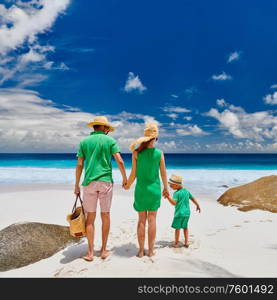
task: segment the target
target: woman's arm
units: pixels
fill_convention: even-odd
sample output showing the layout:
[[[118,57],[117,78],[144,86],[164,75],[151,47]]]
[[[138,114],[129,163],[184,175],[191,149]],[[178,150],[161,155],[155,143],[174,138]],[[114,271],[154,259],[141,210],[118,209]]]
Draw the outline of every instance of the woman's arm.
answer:
[[[166,171],[165,162],[164,154],[162,152],[161,156],[160,165],[160,172],[163,184],[163,197],[167,197],[169,196],[168,187],[167,175]]]
[[[125,189],[129,189],[133,183],[136,177],[136,171],[137,157],[137,153],[135,150],[132,154],[132,167],[131,172],[127,181],[127,185],[126,183]]]
[[[196,211],[199,211],[200,214],[201,211],[200,206],[199,205],[195,198],[191,198],[191,200],[196,206]]]

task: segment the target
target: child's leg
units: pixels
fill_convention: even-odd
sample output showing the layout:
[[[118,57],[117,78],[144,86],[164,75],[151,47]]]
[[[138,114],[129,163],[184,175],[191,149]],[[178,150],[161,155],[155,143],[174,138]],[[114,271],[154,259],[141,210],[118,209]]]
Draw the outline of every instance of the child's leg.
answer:
[[[188,232],[188,228],[184,228],[184,234],[185,244],[184,242],[185,247],[188,247],[189,246],[188,235],[189,237]]]
[[[179,239],[180,233],[180,229],[175,229],[175,241],[173,245],[173,247],[178,247],[179,245]]]

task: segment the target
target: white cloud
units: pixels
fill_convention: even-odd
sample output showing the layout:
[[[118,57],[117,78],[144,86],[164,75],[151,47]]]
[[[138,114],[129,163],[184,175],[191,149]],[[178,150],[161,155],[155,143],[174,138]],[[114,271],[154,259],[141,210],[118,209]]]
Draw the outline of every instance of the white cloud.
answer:
[[[178,129],[176,129],[177,134],[181,136],[186,136],[190,135],[195,136],[199,136],[208,135],[208,133],[204,131],[196,125],[185,125],[184,128]]]
[[[182,119],[184,119],[188,121],[192,120],[192,117],[190,116],[186,116]]]
[[[58,105],[51,100],[42,98],[37,92],[31,90],[19,89],[0,89],[0,152],[8,152],[12,151],[23,152],[75,152],[81,139],[89,134],[91,130],[85,124],[100,113],[94,112],[93,114],[80,111],[78,108],[64,105]],[[116,131],[112,134],[119,142],[122,151],[127,151],[130,144],[133,140],[143,135],[143,131],[145,126],[145,122],[151,121],[159,123],[151,116],[140,114],[134,114],[126,112],[113,115],[106,114],[111,123],[116,127]],[[162,127],[159,133],[163,134],[164,129]]]
[[[266,104],[273,105],[277,105],[277,91],[272,94],[269,94],[264,97],[264,101]]]
[[[216,81],[223,81],[230,80],[232,79],[231,75],[226,74],[224,71],[220,74],[211,76],[213,77],[211,78]]]
[[[170,114],[165,115],[174,120],[176,120],[178,118],[178,114],[174,113],[170,113]]]
[[[223,107],[228,105],[226,101],[222,98],[223,99],[217,99],[216,102],[219,107]]]
[[[15,3],[18,5],[13,5],[8,9],[4,5],[0,4],[0,15],[2,18],[2,24],[0,28],[0,54],[5,54],[11,50],[14,50],[19,47],[25,42],[33,44],[36,39],[38,34],[44,33],[52,27],[59,14],[63,13],[70,3],[70,0],[40,0],[22,3],[24,2],[18,1]],[[8,26],[9,23],[13,26]]]
[[[228,63],[233,62],[231,61],[239,60],[241,53],[242,52],[234,51],[236,52],[232,52],[229,56],[227,62]]]
[[[1,21],[0,32],[0,57],[2,68],[0,68],[0,85],[9,80],[19,81],[19,77],[25,72],[29,79],[33,73],[37,76],[36,69],[43,68],[50,69],[51,63],[47,63],[47,54],[54,51],[54,47],[50,45],[40,45],[38,36],[50,30],[59,15],[64,13],[71,0],[34,0],[26,2],[17,0],[12,2],[15,3],[8,8],[0,3],[0,17]],[[37,79],[30,80],[31,83]],[[18,50],[16,53],[14,50]],[[59,68],[64,70],[64,68]]]
[[[270,88],[273,89],[277,89],[277,84],[273,84],[273,86],[272,84]]]
[[[277,140],[277,117],[273,114],[271,112],[265,111],[250,113],[245,112],[243,108],[234,106],[235,105],[229,105],[223,112],[219,112],[217,109],[213,108],[205,115],[215,118],[219,121],[219,127],[226,132],[236,138],[243,139],[247,139],[259,142],[266,140],[266,139]]]
[[[142,83],[139,77],[134,75],[134,73],[133,72],[129,72],[127,80],[124,87],[124,91],[128,93],[128,92],[137,91],[141,94],[147,89]]]
[[[177,113],[186,113],[192,111],[183,107],[173,106],[165,106],[167,107],[163,107],[162,109],[164,112]]]
[[[171,97],[176,98],[180,97],[179,96],[175,94],[171,94]]]
[[[187,96],[189,99],[193,96],[193,95],[198,93],[198,89],[196,87],[192,86],[193,87],[186,88],[184,92]]]

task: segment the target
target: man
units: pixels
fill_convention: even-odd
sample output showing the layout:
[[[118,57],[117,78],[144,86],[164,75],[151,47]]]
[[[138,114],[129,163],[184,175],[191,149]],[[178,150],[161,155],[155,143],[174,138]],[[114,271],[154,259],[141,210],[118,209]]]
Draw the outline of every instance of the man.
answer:
[[[102,116],[97,116],[92,122],[87,124],[88,127],[94,128],[94,131],[80,142],[78,154],[77,153],[78,160],[76,168],[75,195],[80,194],[80,180],[85,161],[85,174],[83,184],[83,203],[84,209],[87,215],[86,220],[86,234],[88,242],[88,252],[83,258],[88,261],[92,261],[94,253],[94,223],[96,214],[98,198],[101,209],[102,229],[102,246],[100,252],[101,258],[105,259],[109,254],[106,248],[110,226],[110,210],[112,198],[113,184],[111,158],[114,157],[121,173],[122,177],[122,186],[125,186],[127,182],[127,178],[123,160],[120,154],[120,150],[116,141],[111,137],[107,135],[110,132],[114,131],[114,129],[109,123],[106,117]]]

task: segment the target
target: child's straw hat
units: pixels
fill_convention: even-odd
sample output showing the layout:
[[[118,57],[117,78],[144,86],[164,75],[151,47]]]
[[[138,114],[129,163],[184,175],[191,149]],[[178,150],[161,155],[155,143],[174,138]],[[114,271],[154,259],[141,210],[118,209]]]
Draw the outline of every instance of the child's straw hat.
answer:
[[[182,177],[183,176],[172,174],[168,182],[172,184],[177,184],[182,185],[183,180]]]
[[[150,141],[151,139],[159,137],[158,136],[159,132],[157,124],[152,122],[150,123],[151,122],[147,123],[146,122],[146,126],[144,130],[144,136],[139,138],[133,142],[130,146],[130,150],[133,151],[136,147],[138,145],[144,142]]]
[[[93,127],[95,125],[103,125],[109,127],[109,131],[111,131],[111,132],[115,130],[112,126],[113,125],[109,124],[108,119],[104,116],[99,116],[95,117],[93,121],[89,123],[87,123],[88,128],[89,127]]]

